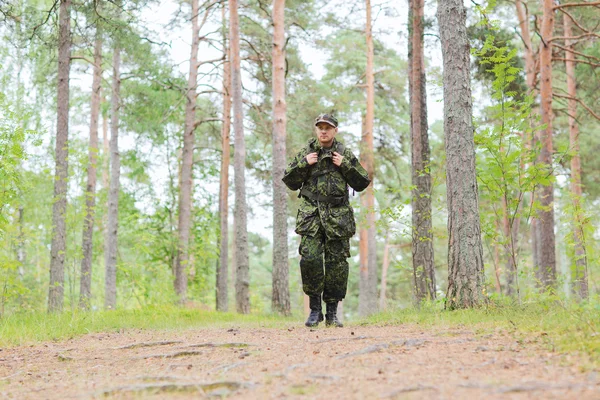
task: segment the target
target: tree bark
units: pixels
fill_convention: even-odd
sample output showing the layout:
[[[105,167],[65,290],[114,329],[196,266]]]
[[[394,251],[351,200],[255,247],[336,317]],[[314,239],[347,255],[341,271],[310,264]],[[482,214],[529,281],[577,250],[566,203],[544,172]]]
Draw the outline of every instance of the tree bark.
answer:
[[[382,266],[381,281],[381,285],[379,303],[379,311],[385,311],[386,307],[387,278],[387,276],[389,265],[389,250],[390,246],[388,237],[386,236],[384,247],[383,262]]]
[[[529,16],[528,10],[521,0],[516,0],[516,10],[519,21],[519,25],[524,46],[524,53],[526,77],[526,82],[529,89],[529,93],[536,99],[538,91],[536,86],[537,82],[536,57],[536,51],[534,50],[531,38]],[[539,225],[536,217],[531,217],[530,230],[532,254],[534,268],[537,268],[540,262],[540,250],[538,236],[539,238]],[[529,138],[523,138],[527,146],[534,148],[537,141],[535,133]],[[536,195],[534,190],[531,194],[532,202]],[[530,118],[533,126],[534,118]]]
[[[100,108],[100,97],[102,73],[102,43],[100,30],[97,28],[94,52],[94,59],[91,104],[90,130],[88,160],[86,195],[86,214],[84,218],[82,238],[82,250],[83,256],[81,264],[80,293],[79,306],[84,309],[89,309],[91,297],[91,282],[92,266],[93,244],[93,233],[95,214],[96,188],[97,174],[98,138],[98,131]]]
[[[574,212],[573,238],[574,242],[574,259],[572,263],[572,273],[573,291],[582,299],[588,299],[587,262],[584,244],[582,213],[581,205],[582,197],[581,172],[581,166],[579,136],[579,131],[576,118],[577,114],[577,89],[577,85],[575,71],[575,56],[571,51],[565,51],[566,64],[567,88],[569,97],[568,102],[570,149],[572,153],[571,163],[571,190]],[[563,15],[564,29],[564,36],[568,37],[572,36],[572,23],[569,17],[565,14]],[[565,44],[567,48],[572,49],[574,43],[570,40],[566,40]]]
[[[230,16],[230,41],[232,60],[232,86],[235,140],[234,145],[234,173],[235,195],[235,236],[236,282],[236,307],[238,313],[250,313],[249,290],[249,269],[247,223],[247,212],[245,182],[245,144],[243,126],[243,112],[240,58],[240,35],[238,9],[238,0],[229,0]]]
[[[553,133],[552,124],[553,120],[552,103],[552,44],[551,39],[554,28],[554,0],[543,0],[543,14],[541,28],[541,34],[542,40],[540,54],[540,87],[541,109],[541,121],[545,128],[540,131],[542,145],[539,157],[539,163],[545,167],[549,176],[552,176]],[[538,277],[540,286],[544,290],[555,285],[556,277],[555,239],[554,228],[554,202],[553,183],[540,187],[539,200],[542,208],[538,213],[538,221],[540,234],[538,243],[540,256]]]
[[[432,228],[431,177],[429,169],[430,161],[430,150],[428,136],[428,131],[426,97],[426,77],[424,63],[424,0],[409,0],[409,29],[411,37],[409,43],[409,88],[411,124],[412,180],[412,256],[415,297],[417,303],[427,298],[435,300],[436,292]]]
[[[105,309],[116,309],[116,273],[117,257],[118,235],[118,205],[120,186],[120,156],[118,144],[120,101],[120,87],[121,83],[120,74],[120,45],[117,38],[115,40],[113,54],[113,68],[112,85],[111,108],[110,169],[110,184],[108,203],[108,217],[106,233],[105,252]]]
[[[108,129],[109,125],[107,112],[104,112],[102,116],[103,148],[103,162],[102,177],[103,189],[108,190],[110,185],[109,180],[109,173],[110,169],[109,167],[110,153],[109,146],[110,142],[108,136]],[[106,103],[106,99],[103,95],[102,103]],[[107,217],[105,213],[105,218]]]
[[[474,307],[483,303],[485,298],[483,294],[484,270],[475,164],[474,133],[472,122],[472,102],[470,82],[470,49],[466,29],[466,10],[461,0],[439,0],[437,15],[442,46],[443,66],[445,144],[447,160],[447,189],[449,242],[448,247],[448,287],[446,307],[450,309]]]
[[[199,34],[200,29],[198,21],[199,5],[199,0],[191,0],[192,39],[188,83],[186,95],[185,120],[182,154],[180,188],[179,199],[178,228],[178,246],[174,269],[175,277],[174,285],[181,304],[185,303],[187,294],[187,278],[189,258],[188,252],[190,237],[193,179],[193,156],[195,124],[196,99],[197,95],[196,91],[197,87]]]
[[[359,235],[361,243],[359,248],[361,265],[360,270],[359,295],[359,314],[364,317],[377,311],[377,279],[376,240],[376,217],[374,207],[374,194],[373,183],[361,194],[361,203],[366,213],[366,226],[362,227]],[[373,142],[374,114],[374,79],[373,64],[374,54],[372,34],[372,13],[370,0],[366,0],[366,41],[367,49],[366,80],[366,110],[361,145],[361,163],[369,174],[369,178],[373,181],[374,175]]]
[[[289,272],[288,255],[287,202],[286,187],[282,180],[286,164],[286,135],[287,111],[285,86],[285,0],[273,0],[273,47],[272,51],[273,85],[273,131],[272,138],[273,160],[273,261],[272,284],[272,310],[286,315],[290,314]]]
[[[50,273],[48,307],[48,312],[61,312],[63,307],[64,285],[64,267],[66,247],[66,218],[68,173],[68,138],[69,116],[69,83],[71,48],[70,15],[71,0],[61,0],[59,13],[58,62],[57,111],[57,126],[55,156],[55,172],[53,212]]]
[[[223,28],[224,63],[223,72],[223,122],[221,134],[221,140],[222,154],[220,172],[220,186],[219,209],[220,228],[219,243],[219,259],[217,268],[216,287],[216,305],[217,311],[227,312],[228,308],[228,236],[228,204],[229,182],[230,148],[231,108],[231,70],[229,46],[227,42],[226,17],[225,4],[223,4],[222,12]]]
[[[509,296],[514,296],[517,292],[517,273],[516,266],[514,262],[516,258],[514,245],[515,241],[515,233],[511,226],[511,219],[509,215],[508,204],[506,196],[502,196],[503,220],[503,230],[504,238],[506,241],[504,248],[506,267],[505,275],[506,277],[506,294]]]

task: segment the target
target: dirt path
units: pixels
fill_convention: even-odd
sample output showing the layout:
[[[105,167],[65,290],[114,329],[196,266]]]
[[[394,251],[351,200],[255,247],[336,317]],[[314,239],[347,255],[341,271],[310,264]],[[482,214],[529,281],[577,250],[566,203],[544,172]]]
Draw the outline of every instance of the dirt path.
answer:
[[[130,330],[119,334],[92,334],[73,340],[0,350],[0,398],[20,399],[109,398],[187,398],[220,397],[254,399],[307,398],[338,399],[479,399],[600,399],[600,373],[581,372],[576,358],[545,351],[535,344],[520,343],[510,336],[499,333],[481,336],[469,331],[449,330],[422,331],[418,326],[321,328],[310,330],[299,324],[278,329],[258,328],[230,328],[151,332]]]

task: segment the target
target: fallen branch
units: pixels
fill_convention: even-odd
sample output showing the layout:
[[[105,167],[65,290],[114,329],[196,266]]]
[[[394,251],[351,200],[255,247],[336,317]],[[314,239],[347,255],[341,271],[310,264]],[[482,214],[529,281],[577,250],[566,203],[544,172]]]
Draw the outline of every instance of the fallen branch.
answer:
[[[427,386],[419,384],[420,385],[412,386],[408,387],[399,389],[382,396],[380,397],[383,398],[396,398],[399,394],[404,393],[420,391],[427,390],[433,390],[437,391],[438,389],[436,387],[432,386]]]
[[[222,370],[222,372],[226,372],[232,369],[236,368],[240,366],[246,365],[250,364],[247,362],[236,362],[238,363],[229,364],[213,368],[207,372],[219,371],[217,370]]]
[[[216,347],[230,348],[234,348],[238,347],[241,348],[245,348],[251,346],[250,344],[244,343],[200,343],[196,344],[192,344],[184,346],[182,347],[187,348],[209,347],[213,348]]]
[[[380,350],[388,348],[389,346],[388,344],[382,343],[384,344],[380,344],[372,345],[358,351],[345,354],[337,357],[339,359],[343,359],[356,356],[373,353],[375,352],[379,352]]]
[[[119,394],[130,393],[138,393],[153,392],[154,394],[165,393],[172,393],[174,392],[181,393],[200,392],[206,394],[210,394],[224,389],[229,392],[232,392],[246,385],[233,381],[221,382],[202,384],[203,383],[178,383],[148,384],[133,385],[117,387],[115,388],[106,390],[100,393],[105,397]]]
[[[140,359],[161,358],[176,358],[188,356],[195,356],[204,354],[204,352],[198,351],[181,351],[177,352],[168,354],[162,354],[146,355],[133,358],[136,359]]]
[[[167,345],[183,343],[180,341],[159,341],[157,342],[146,342],[136,343],[119,347],[116,347],[112,349],[115,350],[132,349],[134,348],[147,347],[160,346]]]
[[[373,337],[365,336],[356,336],[358,337],[348,338],[331,338],[314,341],[311,342],[314,343],[325,343],[334,341],[351,340],[361,340],[371,338]]]
[[[56,355],[59,361],[71,361],[76,360],[72,357],[61,354],[58,354]]]

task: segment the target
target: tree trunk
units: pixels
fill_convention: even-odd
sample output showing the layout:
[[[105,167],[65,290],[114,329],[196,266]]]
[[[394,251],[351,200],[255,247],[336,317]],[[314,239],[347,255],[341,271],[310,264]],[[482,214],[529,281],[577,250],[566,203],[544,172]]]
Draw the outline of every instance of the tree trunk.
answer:
[[[15,23],[15,27],[18,42],[16,50],[17,65],[16,88],[16,103],[15,107],[16,113],[21,119],[20,124],[21,129],[25,129],[25,121],[23,120],[24,86],[22,82],[22,74],[24,67],[24,60],[23,53],[24,43],[22,31],[22,22],[18,19]],[[25,271],[26,254],[25,245],[24,218],[24,208],[22,204],[18,208],[18,231],[16,245],[16,257],[18,264],[18,272],[20,279],[23,279]],[[22,12],[23,10],[22,4],[19,4],[19,8],[18,12]]]
[[[101,33],[97,27],[94,54],[93,79],[92,85],[90,129],[88,162],[86,194],[86,215],[84,218],[82,240],[82,250],[83,256],[81,264],[80,291],[80,296],[79,303],[81,308],[86,309],[90,308],[91,290],[92,258],[93,252],[93,233],[95,214],[96,186],[97,176],[98,136],[98,128],[100,109],[100,98],[102,71],[102,46]]]
[[[366,225],[361,228],[360,235],[360,259],[361,263],[360,272],[359,299],[359,314],[364,317],[377,311],[377,275],[376,252],[376,234],[373,183],[361,194],[361,203],[366,213]],[[366,36],[367,54],[366,77],[366,110],[361,145],[361,152],[360,157],[361,161],[369,175],[372,182],[374,177],[373,141],[374,113],[374,83],[373,60],[374,56],[372,32],[371,1],[366,0]]]
[[[118,205],[120,186],[120,156],[118,144],[120,99],[120,87],[121,83],[120,76],[120,45],[117,39],[114,44],[113,55],[113,72],[112,81],[111,114],[110,165],[110,184],[108,203],[108,217],[106,233],[105,254],[105,309],[116,309],[116,275],[118,232]]]
[[[174,287],[181,304],[185,303],[187,292],[187,272],[189,260],[188,253],[190,235],[193,181],[193,156],[195,123],[197,76],[198,67],[199,27],[198,20],[199,0],[192,0],[191,4],[192,38],[190,61],[185,112],[185,123],[183,140],[181,170],[178,222],[178,246],[174,269],[175,275]]]
[[[529,16],[528,10],[521,0],[516,0],[516,9],[521,33],[520,35],[523,41],[524,47],[525,68],[526,74],[526,82],[530,93],[536,99],[538,91],[536,87],[537,77],[535,54],[531,38]],[[540,251],[538,243],[539,231],[539,226],[537,218],[531,217],[530,230],[532,254],[534,268],[537,268],[540,262]],[[535,133],[529,138],[523,138],[527,146],[533,149],[537,142]],[[531,192],[532,202],[535,197],[535,192]],[[531,118],[532,126],[535,118]]]
[[[580,145],[579,144],[579,132],[576,118],[577,114],[577,102],[575,66],[576,67],[574,54],[569,51],[565,51],[566,64],[567,88],[569,97],[568,104],[570,147],[572,153],[571,164],[571,190],[574,212],[573,238],[574,242],[574,259],[572,263],[572,273],[573,291],[582,299],[588,299],[587,262],[584,241],[581,203],[582,197],[581,174]],[[568,16],[564,13],[563,17],[564,25],[564,36],[568,37],[572,36],[572,22]],[[566,46],[571,49],[573,48],[573,42],[567,39]]]
[[[103,189],[108,190],[110,185],[109,182],[109,164],[110,156],[108,132],[108,127],[109,125],[107,112],[104,112],[102,116],[103,148],[103,162],[102,177]],[[103,95],[102,103],[106,103],[106,99]],[[105,219],[107,216],[105,213]]]
[[[427,298],[435,299],[436,292],[432,227],[431,215],[432,215],[431,197],[430,152],[428,136],[428,131],[426,97],[426,79],[424,63],[424,0],[410,0],[409,13],[409,29],[411,37],[409,43],[409,87],[411,111],[411,122],[412,182],[413,187],[412,196],[412,256],[415,296],[417,303]]]
[[[231,74],[230,53],[226,33],[226,27],[225,4],[223,4],[222,12],[223,26],[224,65],[223,74],[223,122],[221,136],[222,154],[220,172],[220,186],[219,209],[220,228],[219,245],[219,259],[217,268],[216,287],[216,305],[217,311],[227,312],[228,308],[228,245],[228,203],[229,181],[230,149],[231,107]]]
[[[379,303],[379,311],[385,311],[386,307],[386,302],[387,280],[387,276],[389,265],[389,250],[390,246],[388,237],[386,237],[384,245],[383,263],[382,267],[381,280],[381,285]]]
[[[289,270],[288,259],[287,198],[285,185],[282,180],[286,164],[286,137],[287,109],[285,91],[285,22],[284,18],[285,12],[285,0],[273,0],[273,23],[274,27],[272,56],[273,80],[273,132],[272,139],[273,161],[273,255],[272,290],[272,310],[286,315],[290,315]]]
[[[230,16],[230,41],[232,60],[232,86],[234,121],[235,138],[234,147],[235,221],[236,219],[235,230],[236,286],[236,308],[239,313],[250,313],[249,290],[249,269],[247,223],[247,212],[245,184],[245,144],[243,126],[243,115],[241,69],[240,64],[240,35],[238,11],[238,0],[229,0]]]
[[[495,278],[495,285],[496,291],[498,294],[502,294],[502,291],[500,279],[501,270],[500,265],[500,250],[498,242],[494,242],[494,256]],[[499,223],[497,219],[496,219],[495,223],[497,231],[499,228]]]
[[[541,109],[541,121],[545,128],[540,132],[542,145],[539,157],[539,163],[545,167],[549,176],[553,175],[552,168],[553,140],[552,83],[552,44],[551,39],[554,29],[554,0],[543,0],[543,14],[541,28],[542,41],[540,55],[540,87]],[[542,209],[538,213],[538,220],[540,235],[538,245],[540,250],[539,283],[543,290],[555,285],[556,277],[555,239],[554,228],[554,202],[553,183],[551,182],[546,186],[542,186],[539,191],[539,198]]]
[[[57,130],[56,134],[54,196],[53,211],[50,274],[48,304],[48,312],[61,312],[63,307],[64,285],[64,267],[66,247],[66,219],[68,172],[68,138],[69,116],[69,82],[71,47],[70,16],[71,0],[61,0],[59,13],[58,62],[57,111]]]
[[[466,10],[461,0],[439,0],[437,14],[442,47],[443,62],[444,118],[445,144],[447,160],[447,188],[449,245],[448,250],[448,287],[446,307],[450,309],[473,307],[484,302],[483,288],[484,280],[484,270],[475,164],[474,133],[472,122],[472,101],[470,83],[470,49],[466,29]]]
[[[505,273],[506,279],[506,294],[509,296],[514,296],[517,292],[517,276],[516,265],[513,263],[516,258],[513,245],[515,241],[513,233],[513,229],[511,229],[510,212],[508,209],[508,204],[506,196],[502,196],[503,222],[502,227],[504,238],[506,242],[504,246],[505,252],[506,269]]]

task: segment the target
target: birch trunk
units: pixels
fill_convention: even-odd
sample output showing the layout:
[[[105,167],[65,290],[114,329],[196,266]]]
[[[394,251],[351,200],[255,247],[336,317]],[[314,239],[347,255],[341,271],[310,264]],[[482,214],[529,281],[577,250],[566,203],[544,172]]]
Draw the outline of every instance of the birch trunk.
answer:
[[[220,172],[220,187],[219,210],[220,225],[219,248],[219,261],[217,269],[216,286],[216,305],[217,311],[227,312],[228,308],[228,252],[229,241],[228,228],[228,204],[229,182],[230,148],[231,108],[231,78],[230,55],[229,46],[227,42],[225,4],[223,4],[222,12],[223,28],[224,63],[223,76],[223,122],[221,134],[221,140],[222,154]]]
[[[426,80],[424,62],[424,0],[409,0],[409,28],[411,37],[409,43],[409,83],[411,124],[412,180],[412,258],[415,296],[417,303],[427,298],[435,299],[436,293],[432,227],[431,184],[431,176],[429,171],[430,155],[428,132],[426,97]]]
[[[273,75],[273,131],[272,138],[273,160],[272,174],[273,182],[273,262],[272,285],[272,310],[286,315],[290,315],[289,271],[288,258],[287,199],[287,190],[282,180],[286,165],[286,135],[287,111],[285,86],[285,0],[273,0],[273,24],[274,28],[273,35],[272,61]]]
[[[377,311],[377,285],[376,234],[374,203],[374,194],[373,183],[361,195],[361,203],[366,213],[366,226],[362,227],[359,235],[361,243],[359,249],[361,253],[360,258],[359,312],[360,316],[367,316]],[[366,36],[367,54],[366,77],[366,110],[361,145],[361,163],[369,174],[369,178],[373,181],[374,175],[373,142],[374,112],[374,80],[373,61],[374,55],[372,33],[372,13],[370,0],[366,0]]]
[[[236,306],[237,312],[246,314],[250,312],[249,293],[249,269],[247,223],[247,212],[245,184],[245,144],[243,126],[243,112],[240,58],[240,35],[238,9],[238,0],[229,0],[230,16],[230,41],[232,60],[232,87],[235,140],[234,145],[234,173],[235,195],[235,239],[236,279]]]
[[[108,206],[108,212],[105,247],[105,309],[116,309],[116,273],[117,257],[118,235],[118,200],[120,188],[120,156],[118,144],[120,101],[120,87],[121,83],[120,74],[120,45],[116,39],[114,46],[113,53],[113,68],[112,85],[111,108],[111,128],[110,151],[110,176]]]
[[[582,197],[581,172],[581,166],[579,136],[579,131],[576,118],[577,114],[577,85],[575,71],[575,55],[570,51],[565,51],[566,64],[567,88],[569,97],[568,102],[570,149],[573,155],[571,159],[571,192],[575,216],[573,229],[574,251],[574,259],[572,263],[572,273],[573,291],[578,295],[580,299],[588,299],[587,261],[584,243],[582,213],[581,205]],[[563,15],[564,29],[564,36],[569,37],[573,36],[572,31],[572,23],[569,17],[565,14]],[[566,47],[572,50],[574,42],[570,40],[566,40]]]
[[[94,52],[94,58],[91,105],[90,129],[88,163],[86,194],[86,214],[84,218],[82,240],[82,250],[83,256],[81,264],[80,291],[79,306],[84,309],[89,309],[91,297],[91,282],[92,266],[93,244],[93,234],[95,215],[98,147],[98,131],[100,108],[100,98],[102,71],[102,43],[100,30],[97,28]]]
[[[447,157],[447,189],[449,242],[448,247],[448,287],[446,307],[450,309],[474,307],[483,303],[484,268],[475,166],[474,132],[472,122],[472,102],[470,82],[470,49],[466,29],[466,10],[461,0],[439,0],[437,15],[442,46],[443,66],[445,144]]]
[[[51,255],[48,304],[48,312],[61,312],[63,307],[64,287],[64,268],[66,245],[66,218],[68,173],[68,138],[69,116],[69,83],[71,48],[70,15],[71,0],[61,0],[59,11],[58,62],[57,111],[57,127],[56,136],[55,159],[54,201],[53,205]]]
[[[552,44],[551,39],[554,29],[554,0],[543,0],[543,14],[541,26],[541,33],[542,41],[540,53],[540,87],[541,109],[541,121],[545,128],[540,132],[542,145],[539,157],[539,163],[545,167],[548,174],[552,175],[553,134],[552,89]],[[544,290],[555,285],[556,277],[555,239],[554,228],[554,202],[553,183],[551,182],[546,186],[542,186],[539,191],[539,200],[542,208],[538,213],[539,235],[539,265],[538,277],[540,286]]]
[[[198,20],[199,0],[191,0],[192,39],[188,81],[186,98],[184,135],[183,139],[179,201],[178,226],[178,246],[174,269],[175,277],[174,285],[181,304],[185,303],[187,294],[187,280],[189,257],[188,251],[190,238],[191,214],[193,179],[193,155],[195,124],[197,73],[198,69],[199,25]]]

